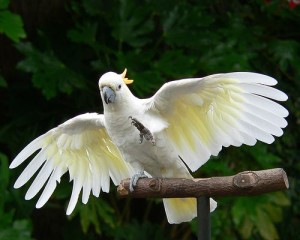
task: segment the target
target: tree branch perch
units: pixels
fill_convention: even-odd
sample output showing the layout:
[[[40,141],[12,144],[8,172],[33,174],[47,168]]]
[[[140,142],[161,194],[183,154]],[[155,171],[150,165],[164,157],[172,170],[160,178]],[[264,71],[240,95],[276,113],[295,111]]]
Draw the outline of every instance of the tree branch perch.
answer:
[[[245,171],[232,176],[228,176],[205,178],[190,179],[174,178],[143,178],[139,180],[133,192],[129,192],[129,187],[130,179],[123,180],[118,187],[117,191],[121,197],[148,198],[146,197],[157,198],[179,198],[207,196],[209,197],[222,196],[236,196],[255,195],[288,189],[289,185],[287,176],[284,170],[280,168],[271,169],[258,171]]]

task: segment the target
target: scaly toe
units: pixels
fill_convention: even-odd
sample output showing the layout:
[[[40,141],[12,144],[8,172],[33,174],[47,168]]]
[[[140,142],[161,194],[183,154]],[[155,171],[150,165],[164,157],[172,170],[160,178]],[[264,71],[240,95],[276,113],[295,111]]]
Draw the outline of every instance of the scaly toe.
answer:
[[[142,178],[148,178],[147,174],[146,176],[144,172],[139,172],[135,174],[134,174],[130,180],[130,183],[129,188],[130,192],[133,192],[134,191],[134,187],[136,186],[139,179]]]

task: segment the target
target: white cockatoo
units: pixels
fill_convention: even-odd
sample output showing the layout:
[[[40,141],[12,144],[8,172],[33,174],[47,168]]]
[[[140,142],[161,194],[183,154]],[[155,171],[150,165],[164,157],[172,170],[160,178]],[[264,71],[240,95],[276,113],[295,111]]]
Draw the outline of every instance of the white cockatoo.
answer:
[[[82,202],[87,203],[91,192],[98,198],[100,191],[109,192],[110,180],[116,185],[123,179],[131,177],[131,190],[136,184],[137,180],[146,174],[153,177],[176,178],[193,178],[188,170],[194,171],[204,164],[210,157],[218,155],[222,147],[248,145],[252,146],[259,140],[269,144],[274,141],[274,136],[280,137],[283,133],[282,129],[288,125],[285,119],[288,115],[286,108],[271,100],[282,101],[288,100],[286,94],[270,86],[276,85],[277,81],[271,77],[261,74],[246,72],[238,72],[212,75],[202,78],[191,78],[169,82],[163,85],[152,98],[140,99],[134,96],[126,85],[133,81],[125,77],[126,70],[121,74],[111,72],[105,73],[99,80],[99,87],[104,109],[104,114],[88,113],[77,116],[52,129],[34,140],[21,151],[11,163],[10,168],[14,168],[18,166],[34,153],[40,149],[16,181],[13,187],[18,188],[22,186],[38,171],[39,172],[26,193],[25,199],[31,199],[45,186],[35,207],[40,208],[46,203],[54,191],[62,175],[68,171],[73,184],[73,188],[69,204],[67,208],[67,214],[71,214],[74,209],[82,189]],[[167,218],[170,223],[177,223],[189,221],[196,216],[196,200],[192,198],[163,199]],[[211,211],[215,209],[217,203],[211,199],[210,204]]]

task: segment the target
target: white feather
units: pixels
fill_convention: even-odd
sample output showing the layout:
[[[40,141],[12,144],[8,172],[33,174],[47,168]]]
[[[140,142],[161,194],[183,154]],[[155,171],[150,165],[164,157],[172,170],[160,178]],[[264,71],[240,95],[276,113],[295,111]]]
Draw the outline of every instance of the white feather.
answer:
[[[101,176],[101,185],[102,191],[108,193],[110,188],[109,170],[106,168],[104,169],[107,171],[102,171]]]
[[[40,208],[47,202],[54,191],[57,185],[57,182],[60,182],[60,179],[61,177],[67,170],[66,166],[65,166],[62,161],[54,170],[51,175],[40,197],[36,205],[36,208]]]
[[[25,196],[25,199],[28,200],[32,198],[38,193],[45,183],[51,174],[54,168],[53,163],[53,161],[55,157],[51,157],[53,158],[48,159],[42,168],[33,182],[27,192]]]
[[[246,93],[240,93],[240,94],[247,103],[264,110],[276,115],[280,117],[287,117],[288,115],[288,111],[283,107],[277,103],[268,99],[257,95]]]
[[[267,111],[257,106],[252,105],[247,103],[243,103],[242,107],[244,111],[250,113],[267,121],[281,128],[285,128],[287,125],[287,121],[282,117],[278,117],[280,116],[276,115],[269,111]]]
[[[286,94],[274,88],[268,86],[256,84],[241,83],[237,83],[236,86],[241,88],[245,90],[246,92],[262,96],[273,99],[279,101],[286,101],[288,98]]]
[[[44,143],[44,139],[47,137],[47,133],[43,135],[42,135],[34,140],[25,147],[15,158],[10,165],[9,168],[14,168],[18,166],[24,161],[31,155],[36,151],[42,147]]]
[[[85,205],[87,203],[89,198],[92,187],[92,180],[90,175],[88,175],[85,179],[85,181],[83,187],[82,201]]]
[[[71,197],[68,205],[66,214],[69,215],[72,213],[77,203],[80,192],[82,188],[82,183],[80,179],[75,178],[73,181],[73,187]]]
[[[36,172],[46,160],[46,156],[47,147],[45,147],[35,156],[23,171],[16,181],[14,185],[14,188],[18,188],[24,185]]]
[[[99,168],[99,164],[98,166],[96,159],[95,161],[94,153],[88,149],[87,148],[87,153],[90,163],[92,167],[91,166],[92,178],[92,189],[93,195],[97,197],[100,195],[101,189],[101,179],[100,174],[101,176],[101,171]]]
[[[283,132],[281,128],[276,126],[272,123],[265,120],[261,118],[246,112],[244,112],[242,119],[247,122],[252,124],[264,131],[278,137],[282,136]]]
[[[249,72],[233,72],[235,73],[230,73],[222,74],[220,75],[224,75],[225,78],[236,79],[240,82],[247,83],[257,83],[273,86],[277,84],[277,81],[273,78],[269,76],[261,74]]]
[[[179,155],[183,160],[189,167],[192,170],[190,171],[195,171],[202,165],[206,162],[210,155],[207,148],[204,147],[204,145],[198,145],[197,150],[200,154],[197,156],[194,154],[190,146],[186,144],[183,143],[182,145],[182,149],[180,149],[180,153]],[[174,148],[177,149],[177,145],[174,145]]]
[[[216,124],[216,129],[220,129],[227,134],[230,138],[230,145],[236,146],[240,146],[243,142],[243,138],[241,134],[240,135],[239,130],[237,127],[237,119],[233,117],[230,113],[231,112],[232,114],[233,110],[233,109],[223,106],[223,111],[221,111],[217,114],[215,116],[215,123],[221,123],[219,124],[220,125]],[[216,135],[217,139],[219,135]]]
[[[249,134],[250,134],[257,139],[263,142],[270,144],[275,140],[273,136],[271,134],[267,133],[261,129],[256,126],[251,124],[252,123],[245,122],[244,120],[240,120],[239,122],[242,130]]]

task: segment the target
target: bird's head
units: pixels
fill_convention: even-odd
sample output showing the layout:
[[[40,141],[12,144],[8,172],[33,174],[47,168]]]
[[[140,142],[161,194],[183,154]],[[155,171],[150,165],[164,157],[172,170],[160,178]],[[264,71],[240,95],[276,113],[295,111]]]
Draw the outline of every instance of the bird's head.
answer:
[[[128,80],[130,79],[126,78],[126,73],[127,71],[126,68],[122,74],[118,74],[113,72],[108,72],[102,75],[99,80],[99,87],[102,99],[107,105],[112,103],[116,103],[117,102],[122,101],[123,96],[128,95],[130,92],[127,86],[129,84],[133,82],[133,80]]]

